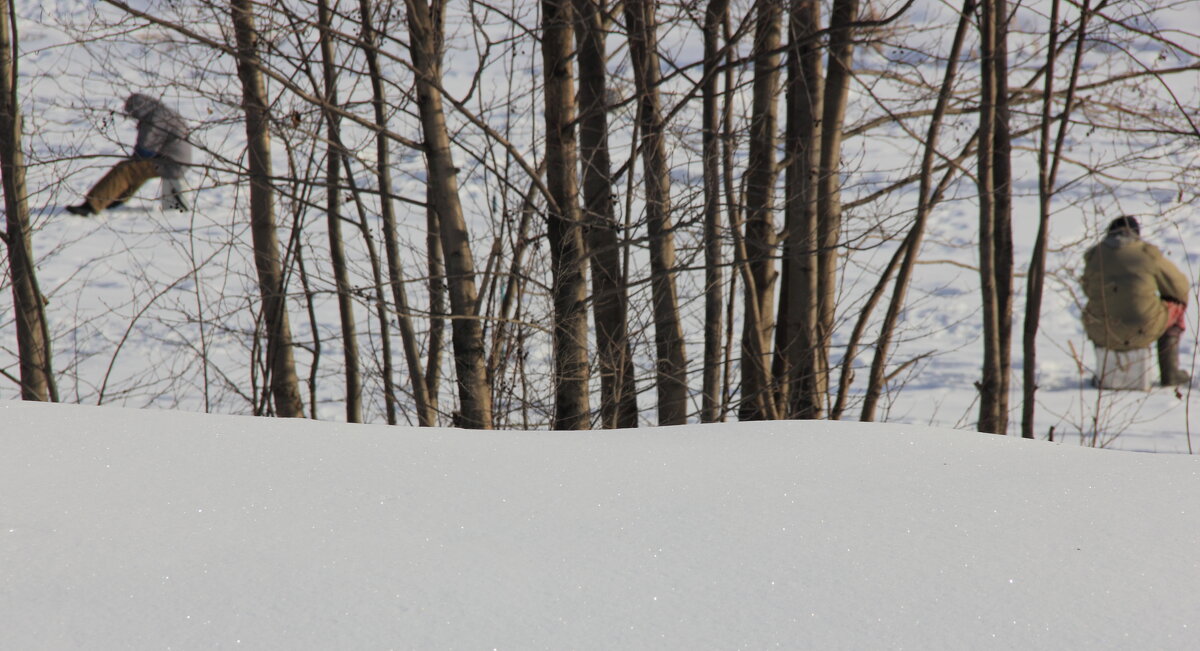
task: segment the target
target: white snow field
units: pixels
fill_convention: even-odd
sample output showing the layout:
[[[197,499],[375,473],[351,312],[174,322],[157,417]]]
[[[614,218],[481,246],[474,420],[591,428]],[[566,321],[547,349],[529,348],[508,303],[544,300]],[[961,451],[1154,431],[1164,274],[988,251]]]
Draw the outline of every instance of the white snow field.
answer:
[[[576,433],[393,428],[154,411],[5,402],[0,407],[0,644],[5,649],[368,649],[1195,649],[1200,646],[1200,458],[1114,451],[907,425],[836,422],[781,422]]]

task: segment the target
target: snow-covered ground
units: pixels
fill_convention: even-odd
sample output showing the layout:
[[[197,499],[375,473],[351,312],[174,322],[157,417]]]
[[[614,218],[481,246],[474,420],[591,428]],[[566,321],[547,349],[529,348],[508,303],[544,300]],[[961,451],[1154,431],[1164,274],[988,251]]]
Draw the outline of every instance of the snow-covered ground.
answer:
[[[736,424],[585,433],[497,432],[396,428],[12,402],[0,406],[0,649],[216,648],[341,649],[1199,649],[1200,458],[1102,450],[914,426],[826,422]]]
[[[889,370],[898,371],[878,416],[891,423],[760,423],[579,433],[462,431],[279,421],[172,411],[248,412],[255,290],[241,186],[236,175],[244,144],[228,60],[176,42],[162,29],[102,25],[112,8],[87,0],[18,3],[35,251],[53,333],[60,391],[67,402],[153,408],[159,411],[0,402],[0,649],[149,648],[697,648],[1200,649],[1198,459],[1082,449],[1078,444],[1157,452],[1200,452],[1200,401],[1194,389],[1099,393],[1087,385],[1092,357],[1079,324],[1076,277],[1081,256],[1112,216],[1137,214],[1147,235],[1194,279],[1200,266],[1200,207],[1187,202],[1190,177],[1159,174],[1155,159],[1175,164],[1187,152],[1148,149],[1132,184],[1064,193],[1051,224],[1050,277],[1038,346],[1038,435],[1063,445],[973,434],[980,327],[972,190],[966,181],[933,215]],[[152,185],[122,209],[84,220],[63,212],[127,146],[133,125],[113,113],[133,90],[160,94],[200,128],[193,212],[162,213]],[[340,420],[338,333],[327,269],[313,264],[320,314],[310,322],[294,289],[297,340],[325,337],[317,400],[320,418]],[[498,128],[512,121],[517,146],[536,159],[536,104],[512,116],[482,105],[529,102],[530,69],[484,75],[479,111]],[[479,255],[498,238],[494,203],[511,199],[476,161],[464,156],[464,194]],[[1022,320],[1024,280],[1036,225],[1029,158],[1018,162],[1015,204],[1016,330]],[[847,254],[842,318],[849,321],[892,249],[868,246]],[[847,141],[847,157],[872,184],[904,166],[883,133]],[[424,209],[399,203],[402,232],[412,277],[421,275]],[[322,214],[280,202],[281,227],[303,220],[305,253],[323,261]],[[457,90],[473,82],[470,30],[457,32],[446,83]],[[421,161],[413,151],[396,151],[397,193],[422,198]],[[1108,161],[1121,148],[1078,133],[1067,149],[1075,159]],[[851,215],[898,231],[911,208],[898,202]],[[644,423],[651,423],[649,328],[638,339]],[[1192,297],[1183,363],[1197,375],[1197,296]],[[16,368],[11,318],[0,318],[0,370]],[[528,353],[544,370],[549,336],[535,329]],[[685,50],[699,42],[679,26],[663,42]],[[674,183],[677,195],[697,189],[685,160]],[[1012,419],[1019,419],[1020,338],[1017,334]],[[364,351],[373,344],[366,307],[358,312]],[[693,363],[700,359],[695,309],[688,334]],[[134,4],[195,13],[195,5],[148,1]],[[695,297],[699,272],[680,273],[680,284]],[[613,127],[618,158],[630,134]],[[377,385],[367,417],[381,420]],[[867,341],[856,364],[860,377],[871,352]],[[1195,83],[1179,96],[1194,107]],[[399,114],[397,130],[417,133]],[[644,284],[634,306],[647,307]],[[17,395],[5,382],[0,400]]]
[[[235,175],[243,149],[236,80],[229,76],[229,60],[172,41],[168,31],[136,22],[105,28],[96,17],[120,15],[103,3],[48,0],[40,5],[21,5],[23,107],[27,115],[35,250],[55,344],[60,391],[65,402],[231,413],[249,413],[256,291],[244,205],[244,188]],[[1188,203],[1189,178],[1168,176],[1154,164],[1188,155],[1163,146],[1138,161],[1147,168],[1126,172],[1139,182],[1065,192],[1051,221],[1049,278],[1038,342],[1037,436],[1141,451],[1200,452],[1200,405],[1193,389],[1130,393],[1096,392],[1088,386],[1093,361],[1079,321],[1078,284],[1081,257],[1112,217],[1129,212],[1142,218],[1144,234],[1194,279],[1200,266],[1200,207]],[[877,417],[891,422],[968,429],[974,425],[981,354],[976,241],[977,216],[970,182],[964,182],[933,215],[888,370],[896,373]],[[133,90],[160,94],[198,127],[195,210],[187,214],[159,211],[154,182],[128,205],[93,218],[76,218],[64,212],[126,147],[133,134],[133,123],[114,113]],[[313,367],[314,332],[325,339],[316,380],[317,414],[327,420],[343,419],[338,319],[334,310],[320,210],[302,210],[287,196],[280,199],[281,237],[287,238],[294,218],[304,222],[303,242],[317,302],[314,321],[307,318],[297,271],[291,271],[292,311],[302,377]],[[1012,433],[1020,420],[1024,278],[1036,229],[1034,175],[1027,152],[1037,143],[1021,141],[1014,214],[1016,279]],[[840,355],[863,297],[875,282],[892,248],[868,246],[847,253],[841,326],[835,334],[835,358]],[[479,257],[500,237],[490,208],[509,197],[462,152],[464,194]],[[847,155],[864,179],[884,180],[905,164],[897,151],[912,144],[902,137],[896,145],[877,133],[847,141]],[[643,424],[654,423],[652,396],[653,346],[645,282],[633,290]],[[424,208],[398,203],[409,277],[423,275]],[[693,374],[698,374],[701,338],[698,287],[703,275],[695,269],[678,275],[688,297],[687,330]],[[548,388],[549,333],[531,329],[528,351],[544,418]],[[397,193],[423,199],[421,160],[410,150],[397,148]],[[501,104],[536,74],[533,62],[514,79],[491,71],[482,76],[482,94]],[[525,153],[536,158],[538,129],[528,114],[488,113],[498,129],[511,118]],[[1121,147],[1094,136],[1068,142],[1068,151],[1078,160],[1119,158]],[[875,330],[869,328],[860,348],[847,418],[856,418]],[[358,329],[364,357],[380,358],[371,309],[360,304]],[[1183,348],[1184,366],[1197,374],[1197,302],[1193,299]],[[367,419],[382,421],[381,391],[374,362],[368,365]],[[449,58],[449,85],[470,84],[475,56],[457,55]],[[12,320],[0,321],[2,368],[15,372]],[[681,162],[674,188],[680,196],[696,193],[694,159]],[[903,193],[896,206],[881,206],[899,231],[911,209]],[[534,296],[526,318],[535,322],[547,319],[545,296]],[[685,51],[690,43],[685,20],[669,36]],[[445,381],[441,397],[444,415],[454,409],[452,386]],[[424,307],[423,283],[412,281],[408,287],[415,306]],[[628,131],[614,126],[613,143],[620,159]],[[280,127],[277,170],[288,170],[281,151],[290,133]],[[163,11],[189,11],[190,4],[149,3]],[[412,120],[397,114],[397,130],[416,133]],[[352,270],[359,286],[372,283],[361,264]],[[470,50],[470,29],[455,38],[455,48]],[[968,119],[947,136],[960,139],[972,124]],[[1187,103],[1198,92],[1194,86],[1176,89]],[[0,397],[16,396],[15,386],[5,382]],[[359,264],[366,254],[354,249],[350,260]],[[874,207],[852,217],[872,220]],[[407,385],[398,359],[398,386]],[[286,92],[279,111],[291,110]],[[545,268],[534,270],[548,284]],[[348,247],[362,244],[353,233]]]

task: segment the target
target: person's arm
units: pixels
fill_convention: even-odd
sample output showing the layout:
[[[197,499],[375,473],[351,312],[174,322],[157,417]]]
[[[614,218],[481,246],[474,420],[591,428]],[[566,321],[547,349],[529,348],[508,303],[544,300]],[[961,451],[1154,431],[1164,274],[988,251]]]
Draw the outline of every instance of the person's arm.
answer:
[[[1100,272],[1094,268],[1093,259],[1097,253],[1097,247],[1091,247],[1084,253],[1084,260],[1085,264],[1083,273],[1078,280],[1086,295],[1090,290],[1091,286],[1096,280],[1095,276]]]
[[[1156,280],[1160,296],[1166,300],[1187,305],[1190,291],[1190,283],[1187,277],[1180,271],[1178,267],[1165,257],[1157,247],[1147,245],[1155,258],[1156,270]]]

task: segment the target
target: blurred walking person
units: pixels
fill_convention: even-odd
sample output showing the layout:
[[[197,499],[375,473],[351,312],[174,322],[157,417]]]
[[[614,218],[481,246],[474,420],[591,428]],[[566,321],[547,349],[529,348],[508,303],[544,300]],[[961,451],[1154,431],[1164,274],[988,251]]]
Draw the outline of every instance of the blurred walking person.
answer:
[[[192,146],[187,140],[188,127],[181,116],[158,100],[143,94],[136,93],[129,96],[124,105],[124,114],[137,120],[137,136],[132,155],[113,166],[88,192],[83,203],[67,207],[68,212],[81,216],[94,215],[110,207],[119,205],[131,198],[144,183],[154,178],[163,178],[161,196],[164,209],[188,210],[184,172],[192,157]]]

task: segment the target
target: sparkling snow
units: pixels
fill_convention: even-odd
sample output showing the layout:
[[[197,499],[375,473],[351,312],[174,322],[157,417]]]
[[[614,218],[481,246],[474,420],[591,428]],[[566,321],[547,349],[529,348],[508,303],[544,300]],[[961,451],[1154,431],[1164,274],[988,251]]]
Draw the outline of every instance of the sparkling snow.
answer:
[[[1200,507],[1200,458],[1101,450],[914,426],[833,422],[738,424],[581,433],[426,430],[73,406],[0,402],[0,617],[6,623],[3,648],[482,648],[517,649],[717,648],[1200,649]]]

